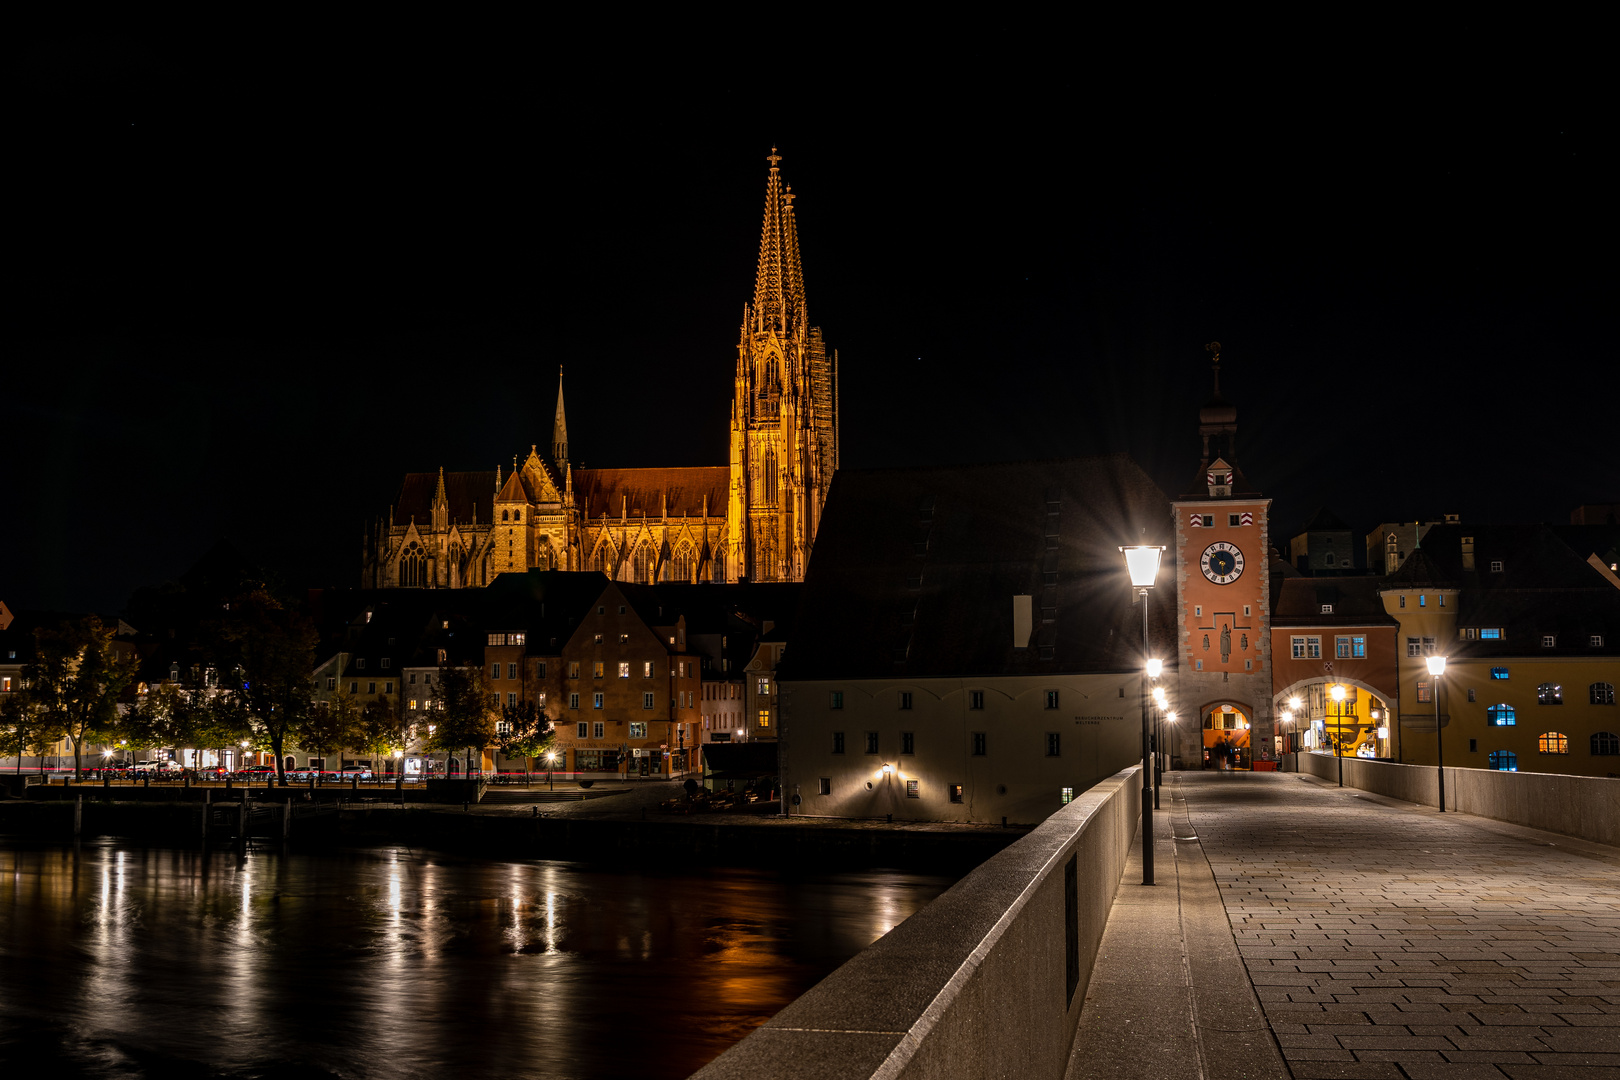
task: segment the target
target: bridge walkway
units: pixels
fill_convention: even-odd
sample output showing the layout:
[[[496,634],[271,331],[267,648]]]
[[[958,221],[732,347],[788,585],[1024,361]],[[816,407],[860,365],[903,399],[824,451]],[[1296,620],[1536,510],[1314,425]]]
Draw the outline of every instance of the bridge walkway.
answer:
[[[1296,773],[1168,773],[1154,831],[1157,886],[1140,886],[1140,835],[1115,902],[1090,981],[1067,1080],[1143,1077],[1195,1080],[1242,1078],[1454,1078],[1458,1080],[1620,1080],[1620,849],[1467,815],[1412,806]]]

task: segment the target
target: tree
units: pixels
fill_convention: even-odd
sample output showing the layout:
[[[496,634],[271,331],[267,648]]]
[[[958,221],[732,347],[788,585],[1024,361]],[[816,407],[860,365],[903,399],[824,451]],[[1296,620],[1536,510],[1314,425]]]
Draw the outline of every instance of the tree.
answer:
[[[491,699],[481,667],[460,668],[446,666],[439,669],[435,721],[428,742],[428,747],[453,752],[468,750],[476,753],[481,763],[482,750],[494,742],[496,735],[495,715],[496,708]],[[472,755],[469,753],[467,773],[471,772]]]
[[[501,753],[525,758],[525,775],[533,771],[533,760],[549,752],[554,742],[552,721],[532,702],[505,707],[497,731]]]
[[[286,786],[284,750],[289,735],[306,727],[315,709],[313,699],[316,632],[309,619],[285,606],[264,589],[255,589],[226,603],[224,614],[207,627],[207,646],[220,686],[211,703],[215,712],[227,725],[246,731],[248,745],[273,753],[279,786]]]
[[[361,711],[353,698],[340,692],[331,702],[318,702],[303,719],[294,733],[298,745],[305,751],[325,758],[337,753],[354,742],[360,727]]]
[[[138,661],[134,656],[120,656],[113,647],[115,629],[104,626],[98,618],[90,616],[36,631],[36,660],[22,668],[23,688],[18,692],[20,707],[30,718],[24,722],[44,736],[69,738],[73,747],[76,779],[82,778],[82,754],[85,743],[113,732],[119,722],[118,699],[137,673]]]
[[[240,741],[246,734],[243,730],[223,725],[228,719],[211,706],[212,691],[204,686],[186,686],[164,681],[138,697],[136,703],[122,716],[115,733],[133,748],[217,746]]]
[[[51,745],[60,738],[60,734],[52,731],[42,715],[29,707],[25,696],[20,691],[11,693],[0,699],[0,757],[16,755],[18,762],[16,771],[20,773],[23,755],[30,752],[37,754],[39,772],[44,773],[44,758]]]
[[[357,732],[352,744],[373,759],[373,776],[380,779],[380,770],[376,764],[379,759],[390,759],[397,751],[404,752],[408,739],[407,725],[396,703],[391,703],[387,696],[383,695],[368,703],[361,712]]]

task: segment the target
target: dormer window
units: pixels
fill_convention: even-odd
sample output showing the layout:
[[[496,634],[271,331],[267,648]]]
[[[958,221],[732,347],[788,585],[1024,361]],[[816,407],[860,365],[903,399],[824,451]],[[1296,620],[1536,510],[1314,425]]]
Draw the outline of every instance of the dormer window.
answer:
[[[1329,615],[1334,614],[1334,605],[1330,603],[1320,604],[1320,614]]]
[[[1502,560],[1492,560],[1490,564],[1490,572],[1495,573],[1502,573],[1504,569],[1504,564]]]

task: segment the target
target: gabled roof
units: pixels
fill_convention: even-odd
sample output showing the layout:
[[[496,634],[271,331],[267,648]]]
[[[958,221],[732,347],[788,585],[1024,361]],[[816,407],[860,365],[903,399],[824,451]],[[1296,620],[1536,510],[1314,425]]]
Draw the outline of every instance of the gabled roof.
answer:
[[[1387,590],[1431,588],[1436,589],[1457,588],[1458,582],[1447,577],[1424,548],[1419,547],[1410,554],[1396,571],[1382,579],[1382,588]]]
[[[1124,454],[1068,460],[897,470],[840,470],[833,481],[806,577],[803,598],[784,660],[783,678],[922,677],[1136,671],[1141,661],[1141,618],[1118,546],[1142,542],[1171,545],[1171,504],[1141,469]],[[1173,655],[1174,567],[1170,550],[1149,606],[1159,655]],[[1029,596],[1034,622],[1030,648],[1014,648],[1014,596]]]
[[[1272,625],[1279,627],[1367,625],[1398,625],[1398,621],[1386,612],[1380,591],[1382,584],[1377,578],[1345,577],[1323,578],[1291,577],[1277,579],[1281,587],[1273,596]],[[1332,605],[1332,613],[1322,613],[1323,605]]]
[[[527,504],[532,501],[532,496],[523,482],[520,478],[521,474],[519,470],[513,470],[508,476],[495,501],[505,503],[514,502]]]
[[[445,472],[443,478],[451,521],[467,523],[475,519],[485,525],[493,519],[493,503],[497,472],[491,471]],[[440,477],[437,472],[407,473],[393,511],[392,525],[406,526],[414,519],[419,525],[432,521],[432,504]]]
[[[1351,532],[1351,527],[1328,508],[1324,506],[1318,508],[1301,531],[1306,533],[1313,532]]]

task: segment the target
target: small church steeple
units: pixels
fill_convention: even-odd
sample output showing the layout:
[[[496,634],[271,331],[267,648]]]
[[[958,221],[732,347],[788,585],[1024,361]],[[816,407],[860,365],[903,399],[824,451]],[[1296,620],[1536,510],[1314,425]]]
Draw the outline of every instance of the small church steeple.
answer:
[[[559,364],[559,378],[558,391],[551,445],[552,458],[555,463],[562,464],[568,460],[568,446],[563,389],[563,368]]]

